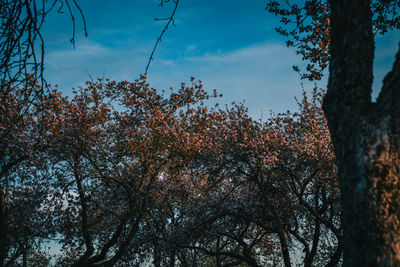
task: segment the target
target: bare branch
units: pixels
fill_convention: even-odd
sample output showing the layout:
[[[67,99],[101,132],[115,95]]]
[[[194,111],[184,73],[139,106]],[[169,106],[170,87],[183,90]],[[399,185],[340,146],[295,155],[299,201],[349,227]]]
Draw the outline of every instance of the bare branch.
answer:
[[[150,64],[153,59],[154,54],[158,45],[161,41],[164,34],[167,30],[169,26],[172,23],[175,27],[174,16],[176,11],[179,3],[179,0],[175,0],[175,6],[172,12],[170,17],[161,19],[155,19],[156,21],[159,20],[168,20],[161,33],[157,39],[149,58],[148,62],[145,69],[145,74],[147,74]],[[160,6],[163,6],[164,1],[160,1]]]
[[[45,87],[46,83],[44,75],[45,45],[41,32],[46,17],[55,7],[58,2],[62,5],[56,11],[63,14],[62,9],[65,3],[67,5],[73,25],[73,30],[71,42],[75,45],[75,18],[69,2],[70,0],[53,0],[49,3],[45,1],[26,0],[22,1],[0,0],[0,17],[1,21],[0,30],[0,74],[1,90],[9,90],[22,84],[26,84],[27,81],[40,81],[42,86]],[[78,4],[78,0],[72,0],[75,6],[78,10],[82,18],[85,36],[87,36],[87,31],[85,18],[82,10]],[[42,89],[33,95],[38,94],[43,94]]]

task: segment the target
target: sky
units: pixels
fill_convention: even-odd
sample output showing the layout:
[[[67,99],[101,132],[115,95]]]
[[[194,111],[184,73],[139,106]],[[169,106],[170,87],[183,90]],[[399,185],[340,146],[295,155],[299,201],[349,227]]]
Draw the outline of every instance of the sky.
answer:
[[[280,20],[265,11],[266,0],[181,0],[175,16],[176,27],[169,27],[156,51],[147,76],[151,86],[160,90],[179,87],[182,81],[189,83],[191,76],[202,81],[206,90],[216,89],[225,96],[219,102],[223,104],[244,101],[249,110],[249,114],[256,119],[267,118],[270,112],[283,112],[289,109],[296,110],[295,96],[300,97],[303,88],[308,92],[314,87],[314,83],[303,80],[292,69],[292,65],[302,65],[301,57],[296,54],[294,49],[286,47],[284,39],[274,31]],[[158,6],[160,0],[112,0],[99,0],[95,1],[81,0],[80,5],[85,15],[89,37],[84,38],[83,24],[77,9],[73,9],[76,19],[76,44],[75,49],[69,41],[72,36],[72,22],[66,11],[62,14],[53,13],[49,15],[43,29],[46,44],[45,67],[48,82],[55,84],[67,95],[71,95],[73,87],[81,86],[91,78],[109,78],[116,81],[125,80],[133,81],[144,71],[152,49],[166,22],[153,19],[168,17],[173,9],[173,2],[168,3],[163,7]],[[392,66],[400,38],[399,32],[394,32],[376,38],[376,45],[374,91],[375,97],[384,76]],[[326,89],[327,76],[316,85]]]

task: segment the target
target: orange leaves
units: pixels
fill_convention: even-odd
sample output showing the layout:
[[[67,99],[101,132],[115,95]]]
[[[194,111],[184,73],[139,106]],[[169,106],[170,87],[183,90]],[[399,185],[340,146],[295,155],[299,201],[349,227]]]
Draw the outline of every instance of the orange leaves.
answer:
[[[133,82],[113,82],[100,80],[95,83],[87,83],[88,87],[77,90],[74,97],[71,101],[66,99],[58,106],[54,103],[48,105],[54,109],[55,121],[51,131],[54,136],[58,136],[58,140],[65,145],[72,146],[77,153],[92,150],[94,146],[99,146],[100,142],[107,142],[119,154],[151,164],[151,168],[161,169],[170,164],[180,161],[186,162],[203,151],[206,146],[210,146],[210,132],[206,129],[211,129],[216,120],[216,112],[208,110],[203,101],[210,97],[204,90],[200,82],[196,82],[191,78],[192,86],[188,88],[184,83],[177,92],[172,92],[168,98],[151,87],[145,82],[145,76]]]
[[[191,230],[199,226],[198,218],[212,221],[213,212],[235,212],[239,215],[257,222],[253,227],[264,224],[269,230],[273,224],[269,219],[272,215],[271,206],[276,208],[280,221],[289,223],[297,218],[291,216],[289,210],[300,202],[297,194],[312,193],[311,183],[303,179],[314,168],[318,168],[317,187],[326,180],[332,181],[331,188],[335,189],[332,154],[327,127],[320,105],[321,94],[316,91],[310,100],[306,96],[299,103],[300,112],[279,114],[264,123],[250,118],[244,104],[235,104],[224,109],[207,105],[207,99],[219,97],[216,91],[208,95],[200,83],[191,78],[191,86],[182,85],[178,90],[166,94],[150,87],[144,77],[133,82],[98,81],[76,91],[73,98],[69,99],[56,92],[48,96],[44,102],[46,137],[50,148],[48,152],[53,157],[60,181],[58,187],[68,191],[80,180],[85,193],[80,202],[86,202],[88,222],[87,231],[98,242],[109,239],[110,233],[115,233],[115,226],[129,229],[133,221],[125,221],[125,213],[142,224],[137,229],[147,239],[147,231],[159,221],[169,234]],[[65,211],[69,224],[65,227],[77,232],[64,235],[82,234],[78,221],[82,208],[74,194],[67,201],[76,211]],[[218,229],[235,234],[232,213],[226,214],[210,224]],[[258,230],[247,232],[248,226],[237,233],[257,240]],[[271,235],[260,230],[260,235]],[[14,99],[9,99],[10,105],[14,105]],[[302,192],[295,191],[296,187],[301,187]],[[146,218],[145,222],[139,220]]]

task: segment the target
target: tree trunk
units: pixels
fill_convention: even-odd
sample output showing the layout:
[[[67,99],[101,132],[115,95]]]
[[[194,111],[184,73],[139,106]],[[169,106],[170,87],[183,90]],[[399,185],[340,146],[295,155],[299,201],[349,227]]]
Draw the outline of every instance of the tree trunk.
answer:
[[[160,249],[156,241],[153,244],[153,263],[155,267],[160,267],[161,265],[161,256]]]
[[[27,256],[28,250],[27,241],[25,237],[24,239],[23,250],[22,259],[23,257],[22,267],[27,267]]]
[[[339,171],[339,177],[342,199],[344,266],[400,266],[400,139],[400,53],[398,53],[392,70],[386,77],[377,103],[371,102],[371,92],[373,75],[374,39],[372,31],[370,1],[364,0],[331,0],[331,18],[332,22],[330,72],[327,95],[323,103],[332,137]]]
[[[7,255],[6,247],[7,237],[7,225],[8,227],[7,220],[7,210],[5,200],[5,194],[3,189],[0,185],[0,266],[3,266],[5,262],[4,262]]]
[[[172,248],[172,251],[170,251],[169,259],[170,257],[169,267],[174,267],[175,265],[175,261],[176,255],[175,250],[176,252],[175,248]]]

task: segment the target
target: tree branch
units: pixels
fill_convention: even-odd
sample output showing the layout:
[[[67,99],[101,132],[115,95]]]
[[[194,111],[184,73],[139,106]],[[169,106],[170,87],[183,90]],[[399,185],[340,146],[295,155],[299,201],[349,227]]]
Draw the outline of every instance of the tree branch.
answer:
[[[174,20],[174,16],[178,6],[179,2],[179,0],[175,0],[175,6],[172,12],[170,17],[162,19],[155,19],[156,21],[159,20],[168,20],[161,33],[157,39],[149,58],[148,62],[145,69],[145,76],[148,72],[148,71],[150,64],[153,59],[154,54],[159,43],[160,43],[163,36],[166,31],[171,23],[175,26]],[[159,4],[162,6],[163,1]]]

